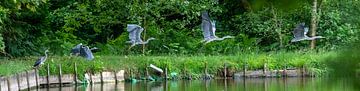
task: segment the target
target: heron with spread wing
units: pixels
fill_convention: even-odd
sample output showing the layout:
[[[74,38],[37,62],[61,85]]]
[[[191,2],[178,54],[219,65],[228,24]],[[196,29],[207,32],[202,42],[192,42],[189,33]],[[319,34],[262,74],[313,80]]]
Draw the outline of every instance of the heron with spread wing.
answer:
[[[39,68],[43,63],[44,65],[45,60],[46,61],[48,54],[46,54],[50,51],[46,50],[45,50],[44,54],[46,55],[41,57],[34,63],[33,68]]]
[[[307,35],[309,28],[305,26],[305,23],[301,23],[294,29],[293,33],[294,37],[291,41],[292,42],[297,42],[305,40],[313,40],[321,38],[325,38],[326,37],[318,36],[308,37]]]
[[[140,26],[135,24],[127,24],[127,30],[129,33],[129,37],[130,41],[125,42],[127,43],[131,43],[131,44],[130,48],[135,46],[139,44],[147,44],[150,40],[154,40],[155,38],[152,37],[148,39],[144,42],[141,38],[141,34],[144,29]]]
[[[69,55],[76,55],[76,56],[80,54],[80,50],[83,45],[81,44],[83,43],[81,43],[77,45],[71,49],[71,54]]]
[[[93,60],[94,58],[93,54],[92,53],[91,48],[90,50],[88,46],[81,46],[80,52],[80,56],[84,57],[85,58],[88,60]]]
[[[213,41],[219,40],[223,40],[229,38],[235,38],[232,36],[225,36],[221,38],[220,38],[215,35],[216,29],[215,24],[216,26],[216,21],[211,21],[210,16],[209,18],[208,12],[204,11],[201,16],[202,16],[202,23],[201,25],[204,37],[204,40],[201,41],[206,43],[205,44],[209,43]]]

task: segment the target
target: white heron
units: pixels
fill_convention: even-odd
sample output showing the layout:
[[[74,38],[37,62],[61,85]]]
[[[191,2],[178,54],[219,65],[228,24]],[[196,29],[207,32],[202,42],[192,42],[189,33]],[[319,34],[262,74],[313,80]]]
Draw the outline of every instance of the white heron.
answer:
[[[46,54],[50,51],[46,50],[45,50],[44,54],[46,55],[41,57],[34,63],[33,68],[39,68],[43,63],[44,65],[45,60],[46,61],[48,54]]]
[[[313,40],[321,38],[325,38],[326,37],[318,36],[308,37],[307,35],[309,28],[307,27],[305,27],[305,23],[301,23],[294,29],[293,33],[294,37],[291,41],[292,42],[297,42],[305,40]]]
[[[139,44],[145,44],[149,43],[150,40],[154,40],[155,38],[152,37],[148,39],[144,42],[141,38],[141,34],[144,29],[140,26],[135,24],[127,24],[127,30],[129,33],[129,37],[130,41],[125,42],[127,43],[131,43],[131,44],[130,48],[135,46]]]
[[[210,16],[209,18],[208,12],[204,11],[201,16],[202,16],[202,22],[201,27],[203,32],[204,38],[205,39],[200,42],[205,42],[205,44],[209,43],[213,41],[222,40],[229,38],[235,38],[232,36],[225,36],[221,38],[220,38],[215,35],[216,29],[216,21],[211,21]]]

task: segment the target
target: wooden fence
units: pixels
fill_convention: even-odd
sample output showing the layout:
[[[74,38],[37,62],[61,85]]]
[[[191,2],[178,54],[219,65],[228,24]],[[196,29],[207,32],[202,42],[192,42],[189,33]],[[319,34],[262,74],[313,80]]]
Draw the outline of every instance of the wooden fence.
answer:
[[[62,74],[61,64],[57,67],[59,70],[58,74],[50,74],[49,65],[47,65],[47,75],[45,76],[39,76],[38,71],[34,69],[35,70],[30,70],[25,72],[19,73],[15,75],[7,77],[0,77],[0,91],[16,91],[28,89],[33,88],[37,88],[41,86],[50,86],[52,85],[61,86],[64,84],[76,84],[81,83],[81,81],[77,76],[77,71],[75,66],[75,70],[73,74]],[[102,72],[98,74],[86,74],[90,76],[89,80],[92,84],[93,83],[116,82],[125,80],[124,79],[124,70],[122,70],[115,72],[116,71],[108,72]]]

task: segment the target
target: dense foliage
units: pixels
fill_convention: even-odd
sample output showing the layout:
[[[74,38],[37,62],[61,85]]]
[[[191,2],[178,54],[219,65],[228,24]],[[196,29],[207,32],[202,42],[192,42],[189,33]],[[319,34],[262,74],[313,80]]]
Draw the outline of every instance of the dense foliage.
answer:
[[[8,54],[14,56],[40,55],[45,48],[50,48],[51,52],[57,55],[65,55],[69,53],[69,49],[76,44],[81,43],[93,46],[98,46],[101,50],[101,54],[113,54],[117,55],[138,54],[142,53],[155,55],[166,54],[232,54],[247,51],[302,50],[308,48],[309,42],[290,43],[292,36],[291,30],[299,23],[304,22],[310,26],[311,10],[312,0],[296,0],[292,2],[285,0],[255,0],[258,2],[253,2],[248,0],[166,0],[0,0],[0,45],[2,56]],[[327,50],[335,49],[342,45],[359,40],[356,36],[359,30],[360,22],[357,18],[360,14],[360,2],[357,0],[347,0],[343,1],[333,0],[321,0],[319,4],[319,20],[317,34],[327,37],[317,41],[317,48]],[[201,44],[202,34],[200,27],[201,22],[200,11],[208,10],[212,19],[217,20],[217,32],[218,36],[231,35],[237,38],[214,42],[206,45]],[[143,39],[154,37],[157,39],[144,46],[138,46],[128,51],[129,44],[124,43],[128,40],[126,29],[126,24],[130,23],[139,24],[145,28]]]

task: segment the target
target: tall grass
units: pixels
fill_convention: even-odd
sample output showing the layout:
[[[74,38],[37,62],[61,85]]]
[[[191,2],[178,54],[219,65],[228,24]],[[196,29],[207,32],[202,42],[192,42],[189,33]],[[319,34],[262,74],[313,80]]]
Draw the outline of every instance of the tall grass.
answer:
[[[253,70],[262,69],[264,64],[267,64],[269,69],[274,70],[279,69],[290,68],[294,68],[305,67],[316,73],[320,74],[325,72],[325,68],[322,60],[329,56],[336,54],[332,52],[271,52],[269,53],[245,53],[233,55],[228,55],[224,56],[220,55],[216,56],[209,56],[203,55],[199,56],[185,55],[175,55],[153,56],[130,55],[126,56],[95,56],[95,60],[89,61],[79,57],[57,56],[50,56],[44,65],[40,69],[40,75],[45,75],[46,71],[46,64],[50,64],[50,74],[57,74],[58,70],[57,69],[58,65],[61,64],[64,75],[65,74],[74,72],[74,63],[77,63],[77,68],[80,75],[86,72],[92,72],[94,73],[105,70],[113,71],[120,70],[127,70],[131,69],[140,76],[145,75],[145,71],[149,64],[153,64],[163,69],[166,68],[168,69],[169,73],[174,72],[181,74],[189,74],[193,76],[193,77],[197,77],[204,73],[205,65],[206,63],[210,74],[216,75],[221,72],[221,71],[226,63],[228,69],[233,72],[240,71],[246,66],[249,70]],[[22,71],[31,69],[33,61],[35,62],[34,56],[29,58],[19,59],[15,59],[7,61],[1,61],[0,68],[0,75],[7,76]],[[11,70],[8,70],[8,66],[12,68]]]

